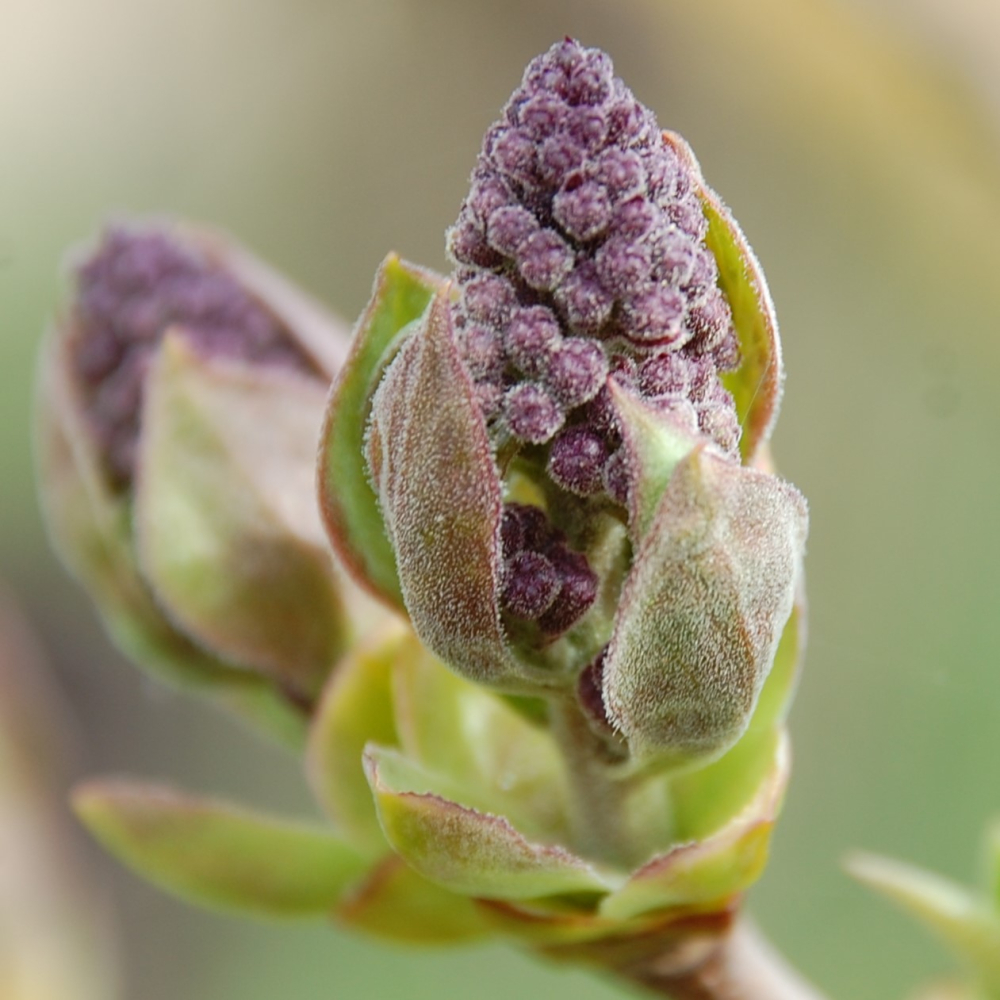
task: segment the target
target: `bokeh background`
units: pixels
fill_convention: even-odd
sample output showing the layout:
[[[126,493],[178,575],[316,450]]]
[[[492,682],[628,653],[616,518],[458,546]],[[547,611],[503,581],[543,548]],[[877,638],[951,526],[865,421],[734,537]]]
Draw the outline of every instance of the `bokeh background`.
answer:
[[[1000,13],[996,0],[517,0],[471,3],[466,0],[0,0],[0,571],[37,642],[4,612],[0,766],[18,779],[0,783],[0,821],[17,826],[21,840],[0,837],[0,969],[20,969],[4,1000],[293,1000],[521,996],[597,1000],[622,995],[610,985],[496,948],[443,952],[394,951],[323,925],[245,923],[185,908],[121,872],[78,834],[62,802],[69,782],[85,774],[128,771],[307,815],[313,811],[296,764],[209,709],[154,687],[119,659],[47,549],[33,493],[30,408],[36,343],[63,296],[65,252],[116,213],[176,213],[225,227],[349,318],[363,307],[375,268],[388,249],[443,270],[443,229],[455,217],[481,137],[532,56],[566,33],[608,50],[635,93],[695,146],[707,178],[729,203],[762,259],[778,306],[790,378],[775,447],[782,471],[811,498],[810,650],[792,723],[797,769],[767,875],[751,897],[751,911],[780,948],[835,999],[886,1000],[949,968],[947,957],[904,920],[841,874],[841,858],[856,846],[890,853],[967,880],[975,877],[981,830],[1000,807]],[[68,988],[47,972],[66,963]]]

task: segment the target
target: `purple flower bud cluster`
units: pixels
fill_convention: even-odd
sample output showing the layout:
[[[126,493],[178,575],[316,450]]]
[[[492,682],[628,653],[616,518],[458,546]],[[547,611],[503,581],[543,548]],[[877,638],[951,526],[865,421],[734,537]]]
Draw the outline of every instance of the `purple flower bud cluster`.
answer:
[[[501,531],[504,563],[503,611],[519,619],[535,621],[543,633],[554,636],[563,633],[579,620],[596,599],[598,582],[585,557],[569,548],[564,535],[554,528],[543,510],[529,505],[512,503],[505,505]]]
[[[738,349],[729,306],[717,285],[717,266],[704,241],[708,226],[689,169],[663,137],[653,116],[615,75],[608,55],[566,39],[532,62],[499,121],[488,131],[472,177],[471,190],[447,239],[461,296],[454,313],[459,342],[487,422],[527,444],[548,446],[548,473],[557,484],[576,495],[606,494],[623,503],[628,492],[627,476],[606,386],[609,376],[734,455],[741,435],[733,404],[717,375],[737,365]]]
[[[201,257],[195,249],[158,230],[137,231],[113,226],[105,233],[99,246],[77,269],[77,286],[69,348],[74,377],[81,390],[84,407],[106,462],[109,475],[116,488],[128,488],[133,475],[145,375],[154,351],[168,328],[179,326],[201,353],[308,371],[314,370],[287,330],[229,274]]]

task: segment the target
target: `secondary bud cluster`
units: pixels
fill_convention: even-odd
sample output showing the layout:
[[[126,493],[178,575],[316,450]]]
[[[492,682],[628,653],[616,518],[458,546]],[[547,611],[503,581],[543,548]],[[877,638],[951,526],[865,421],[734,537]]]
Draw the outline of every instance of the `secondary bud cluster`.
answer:
[[[156,347],[169,327],[181,327],[200,354],[219,355],[310,372],[314,369],[284,326],[230,275],[187,246],[159,230],[142,231],[111,227],[94,253],[78,269],[70,357],[83,397],[83,405],[115,486],[125,489],[132,480],[145,374]]]
[[[530,505],[510,504],[505,506],[501,532],[504,562],[503,609],[516,617],[536,621],[544,634],[557,635],[567,630],[587,611],[596,598],[598,581],[583,555],[568,548],[564,535],[553,527],[541,509]]]
[[[490,425],[529,445],[547,445],[548,474],[561,487],[576,495],[606,494],[624,503],[627,481],[606,384],[609,376],[671,415],[685,428],[710,437],[723,452],[735,454],[740,432],[733,403],[717,375],[736,366],[738,353],[729,307],[717,284],[717,264],[704,242],[708,226],[688,167],[664,139],[653,116],[615,76],[608,55],[566,39],[532,62],[499,121],[488,131],[458,221],[449,234],[449,250],[456,263],[460,300],[455,314],[460,345],[483,412]]]

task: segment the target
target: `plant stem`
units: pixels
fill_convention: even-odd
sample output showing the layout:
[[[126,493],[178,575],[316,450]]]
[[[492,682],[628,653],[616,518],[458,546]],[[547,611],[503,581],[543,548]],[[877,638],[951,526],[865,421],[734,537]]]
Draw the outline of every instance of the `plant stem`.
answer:
[[[572,693],[551,701],[551,720],[553,732],[565,758],[571,795],[571,820],[576,849],[585,856],[614,865],[630,867],[636,863],[626,820],[625,800],[631,792],[628,783],[617,780],[608,765],[606,747],[592,729],[576,698]]]
[[[741,919],[710,953],[693,965],[680,968],[675,952],[669,950],[662,957],[643,961],[633,966],[619,969],[619,974],[632,983],[644,987],[647,992],[676,1000],[824,1000],[823,996],[789,967],[782,958],[745,919]]]

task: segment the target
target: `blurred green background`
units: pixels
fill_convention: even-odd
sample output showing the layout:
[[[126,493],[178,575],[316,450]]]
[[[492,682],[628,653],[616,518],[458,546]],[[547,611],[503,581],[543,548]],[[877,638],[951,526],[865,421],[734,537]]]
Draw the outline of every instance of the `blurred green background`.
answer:
[[[66,251],[115,213],[177,213],[223,226],[350,318],[360,312],[376,266],[388,250],[443,270],[443,230],[455,217],[481,137],[531,57],[567,33],[608,50],[636,95],[693,144],[708,180],[726,198],[764,263],[781,319],[789,379],[775,450],[782,470],[811,499],[810,648],[793,722],[796,770],[769,871],[751,898],[751,910],[780,948],[834,998],[886,1000],[949,968],[945,954],[840,872],[841,857],[855,846],[890,853],[969,881],[985,821],[1000,808],[1000,238],[1000,8],[994,0],[604,0],[357,2],[333,0],[0,0],[0,569],[40,637],[69,716],[77,737],[50,799],[83,774],[129,771],[300,813],[312,810],[297,766],[211,710],[152,687],[107,647],[86,600],[63,575],[47,549],[34,499],[29,439],[33,361],[39,336],[59,307]],[[77,852],[91,899],[111,894],[122,969],[121,993],[102,985],[94,1000],[233,1000],[545,996],[595,1000],[622,994],[580,973],[545,968],[503,948],[443,952],[394,951],[325,926],[241,923],[188,909],[140,884],[83,842],[61,804],[52,820]],[[27,903],[2,893],[0,907],[16,914]]]

